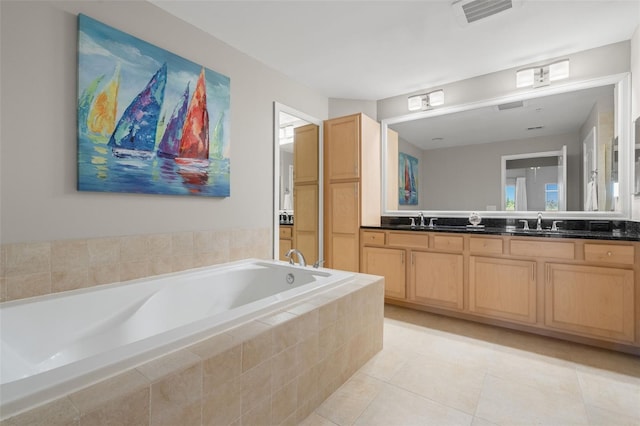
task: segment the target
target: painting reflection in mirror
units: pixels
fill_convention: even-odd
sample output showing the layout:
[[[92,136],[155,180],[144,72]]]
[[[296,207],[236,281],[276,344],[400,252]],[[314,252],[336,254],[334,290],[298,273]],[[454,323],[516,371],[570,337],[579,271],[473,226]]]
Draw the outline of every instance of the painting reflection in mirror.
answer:
[[[398,140],[387,144],[388,186],[401,189],[404,175],[402,157],[407,155],[416,158],[416,205],[405,204],[401,191],[395,205],[387,200],[387,210],[502,211],[616,211],[617,165],[617,141],[614,92],[615,84],[584,89],[417,119],[392,122],[388,127],[388,141]],[[509,164],[506,180],[501,165],[502,156],[522,156],[523,160]],[[560,152],[567,152],[562,159],[557,155],[548,157],[539,164],[532,163],[537,153]],[[590,209],[586,204],[591,180],[596,194]]]
[[[399,173],[398,180],[399,184],[398,191],[398,201],[400,205],[405,205],[418,206],[418,193],[419,171],[419,160],[412,156],[402,152],[400,152],[398,156],[398,167]]]

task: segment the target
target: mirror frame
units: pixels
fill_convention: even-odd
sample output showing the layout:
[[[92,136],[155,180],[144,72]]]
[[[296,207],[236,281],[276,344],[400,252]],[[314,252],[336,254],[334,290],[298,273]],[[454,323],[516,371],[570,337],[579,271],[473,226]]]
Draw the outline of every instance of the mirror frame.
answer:
[[[608,85],[615,85],[614,91],[615,103],[615,121],[618,132],[618,145],[619,153],[626,152],[625,156],[619,156],[619,191],[626,196],[620,198],[619,211],[595,212],[574,211],[554,212],[547,212],[545,218],[572,219],[631,220],[631,213],[632,193],[631,189],[632,171],[631,163],[633,159],[631,137],[631,108],[630,73],[626,72],[602,77],[533,89],[515,94],[457,105],[447,106],[389,118],[381,120],[382,158],[382,171],[381,175],[382,183],[381,206],[382,216],[392,216],[405,217],[416,216],[420,213],[432,217],[468,217],[472,211],[450,210],[386,210],[387,196],[386,186],[387,178],[387,159],[385,154],[387,150],[387,136],[388,126],[393,124],[421,119],[513,102]],[[529,218],[536,214],[532,211],[513,212],[509,211],[478,211],[482,217],[495,218]]]
[[[323,252],[323,237],[324,233],[323,224],[324,220],[323,215],[324,208],[323,201],[323,152],[323,120],[311,116],[274,100],[273,159],[273,193],[272,197],[273,201],[272,209],[273,215],[273,232],[272,236],[273,240],[272,248],[273,248],[272,258],[279,261],[279,221],[280,167],[280,150],[279,141],[280,113],[283,112],[295,116],[319,127],[318,140],[319,171],[318,172],[319,185],[318,190],[318,206],[319,210],[318,215],[318,252],[321,256]],[[295,220],[295,210],[294,212],[294,222]]]

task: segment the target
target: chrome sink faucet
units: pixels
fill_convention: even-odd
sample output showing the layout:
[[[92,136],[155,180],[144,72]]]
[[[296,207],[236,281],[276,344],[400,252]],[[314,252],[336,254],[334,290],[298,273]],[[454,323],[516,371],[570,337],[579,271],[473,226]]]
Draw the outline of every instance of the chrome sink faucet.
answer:
[[[519,220],[522,224],[523,222],[523,228],[521,229],[525,230],[529,230],[530,229],[529,227],[528,220]]]
[[[425,220],[424,216],[422,212],[419,212],[420,223],[420,227],[425,227]]]
[[[436,221],[439,219],[435,218],[431,218],[429,222],[429,223],[428,227],[430,228],[434,228],[435,226],[434,221]]]
[[[551,230],[554,231],[559,231],[559,228],[557,226],[558,223],[562,223],[564,221],[557,220],[555,221],[553,221]]]
[[[537,217],[537,221],[536,230],[540,231],[542,230],[542,226],[541,221],[542,223],[542,213],[540,212],[538,212]]]
[[[306,266],[306,262],[304,257],[302,253],[299,250],[295,249],[290,249],[286,254],[285,256],[289,259],[289,263],[293,265],[295,264],[292,255],[295,254],[297,255],[300,267],[301,266]]]

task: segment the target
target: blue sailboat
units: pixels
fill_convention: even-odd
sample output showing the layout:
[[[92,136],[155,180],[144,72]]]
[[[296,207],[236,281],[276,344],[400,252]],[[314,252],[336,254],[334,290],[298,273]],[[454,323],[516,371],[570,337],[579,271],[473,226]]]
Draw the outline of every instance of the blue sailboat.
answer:
[[[167,67],[166,62],[154,75],[145,87],[135,98],[123,113],[108,143],[112,150],[113,155],[120,158],[135,158],[148,159],[153,157],[155,148],[157,127],[164,96],[167,77]]]

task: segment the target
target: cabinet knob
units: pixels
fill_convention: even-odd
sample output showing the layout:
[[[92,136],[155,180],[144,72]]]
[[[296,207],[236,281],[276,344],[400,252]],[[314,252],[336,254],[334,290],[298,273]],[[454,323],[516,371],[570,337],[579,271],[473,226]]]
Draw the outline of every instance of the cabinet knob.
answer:
[[[608,251],[607,254],[607,256],[610,256],[608,257],[612,256],[612,252],[610,251]]]

